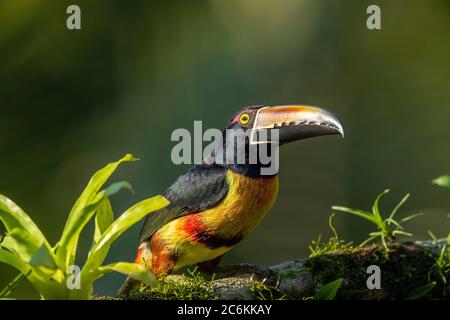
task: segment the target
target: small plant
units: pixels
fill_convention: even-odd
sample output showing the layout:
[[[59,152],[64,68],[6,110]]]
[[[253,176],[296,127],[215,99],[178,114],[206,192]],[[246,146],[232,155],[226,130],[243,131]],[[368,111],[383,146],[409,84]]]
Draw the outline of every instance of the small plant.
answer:
[[[353,242],[345,242],[344,240],[340,240],[337,232],[335,228],[332,223],[333,218],[336,216],[333,212],[329,217],[328,222],[329,226],[332,231],[334,235],[331,237],[326,242],[322,242],[322,236],[320,233],[317,240],[313,240],[309,246],[310,253],[309,257],[312,257],[339,250],[343,250],[351,248]]]
[[[443,293],[445,297],[447,290],[448,281],[447,279],[450,274],[450,233],[447,238],[447,243],[443,245],[440,251],[438,256],[434,258],[435,262],[431,268],[428,274],[428,279],[430,282],[432,278],[437,278],[441,282],[443,289]],[[434,234],[429,231],[429,233],[435,242],[437,239]]]
[[[0,261],[9,265],[19,270],[21,274],[3,290],[0,294],[7,297],[21,278],[25,277],[32,283],[43,299],[87,299],[93,294],[93,283],[99,278],[112,271],[120,272],[148,284],[155,282],[154,277],[142,266],[134,263],[118,262],[102,266],[112,243],[124,232],[148,214],[166,206],[168,202],[164,197],[158,196],[141,201],[127,210],[115,221],[109,197],[124,188],[131,189],[130,185],[126,182],[119,182],[102,189],[103,185],[115,171],[121,163],[137,160],[131,155],[127,155],[118,161],[111,163],[95,173],[73,207],[70,213],[60,239],[56,245],[52,247],[47,240],[42,232],[27,214],[12,201],[0,194],[0,219],[3,223],[7,232],[0,243]],[[79,237],[86,224],[95,217],[95,229],[91,248],[83,267],[76,272],[75,259]]]
[[[363,210],[337,206],[333,206],[332,209],[338,211],[348,213],[357,216],[374,224],[379,231],[369,233],[370,237],[359,245],[362,246],[378,238],[380,238],[385,249],[386,255],[389,251],[388,243],[395,241],[398,235],[411,236],[413,235],[405,231],[401,224],[423,214],[420,213],[408,216],[398,221],[394,218],[400,208],[408,199],[410,195],[406,194],[400,202],[396,205],[387,218],[383,218],[380,212],[379,203],[382,197],[390,191],[386,190],[379,194],[372,207],[372,212],[370,212]]]
[[[341,277],[337,279],[324,285],[316,292],[314,296],[314,300],[334,300],[336,296],[338,291],[341,287],[344,281]]]

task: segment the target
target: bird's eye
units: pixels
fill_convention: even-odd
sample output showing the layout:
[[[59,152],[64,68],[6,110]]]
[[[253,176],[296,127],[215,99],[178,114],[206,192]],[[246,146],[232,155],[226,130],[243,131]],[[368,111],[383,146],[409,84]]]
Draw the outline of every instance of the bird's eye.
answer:
[[[242,125],[244,125],[248,124],[248,123],[250,119],[250,118],[249,114],[245,113],[243,113],[242,115],[241,113],[239,120]]]

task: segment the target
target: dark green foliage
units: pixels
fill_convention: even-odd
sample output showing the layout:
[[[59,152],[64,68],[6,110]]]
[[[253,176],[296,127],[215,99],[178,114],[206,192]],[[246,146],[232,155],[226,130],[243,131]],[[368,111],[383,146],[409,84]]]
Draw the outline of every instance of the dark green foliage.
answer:
[[[411,243],[400,244],[393,243],[387,258],[383,245],[371,245],[346,252],[330,253],[308,259],[307,266],[314,275],[318,287],[340,277],[346,280],[345,285],[337,292],[336,299],[406,299],[415,290],[430,283],[429,272],[435,263],[435,257],[425,250]],[[367,267],[374,264],[378,265],[382,270],[380,290],[370,290],[366,288],[367,272]],[[444,298],[442,287],[438,285],[423,297]]]
[[[324,285],[318,290],[316,292],[314,296],[315,301],[316,300],[334,300],[336,296],[338,291],[342,285],[344,281],[344,279],[340,278],[336,280]]]

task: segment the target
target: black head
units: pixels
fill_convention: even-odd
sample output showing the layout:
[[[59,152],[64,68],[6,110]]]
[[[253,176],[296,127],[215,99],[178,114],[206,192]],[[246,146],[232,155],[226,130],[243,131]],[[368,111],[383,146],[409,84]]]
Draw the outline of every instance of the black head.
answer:
[[[261,164],[260,158],[256,158],[256,163],[238,163],[237,159],[239,155],[244,155],[246,161],[250,161],[248,156],[252,147],[259,148],[264,147],[269,150],[268,145],[280,145],[294,141],[324,135],[333,135],[337,134],[343,137],[344,133],[343,127],[338,117],[331,112],[319,107],[303,105],[267,106],[258,105],[244,108],[234,115],[225,128],[224,133],[223,148],[232,151],[234,162],[228,164],[224,164],[233,170],[245,173],[249,171],[259,171]],[[239,143],[234,136],[229,140],[229,134],[235,132],[245,133],[244,143]],[[224,151],[215,154],[212,159],[216,164],[219,155],[223,156]]]

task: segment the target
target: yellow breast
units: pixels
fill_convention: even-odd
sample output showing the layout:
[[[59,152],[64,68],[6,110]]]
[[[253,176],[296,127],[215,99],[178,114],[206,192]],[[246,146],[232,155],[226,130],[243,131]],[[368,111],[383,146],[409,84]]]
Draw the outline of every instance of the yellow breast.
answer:
[[[229,190],[226,197],[215,207],[205,211],[200,214],[203,222],[215,233],[219,235],[226,236],[241,234],[243,237],[253,230],[269,210],[275,201],[278,191],[278,177],[251,178],[232,172],[230,169],[227,173],[227,179]]]
[[[178,257],[174,270],[178,269],[183,266],[190,265],[216,258],[231,249],[236,243],[231,244],[224,240],[223,245],[198,240],[205,230],[212,239],[219,239],[223,240],[236,238],[238,241],[252,231],[270,209],[278,193],[278,177],[256,178],[250,178],[228,171],[227,178],[229,190],[224,199],[213,208],[197,213],[190,214],[170,222],[164,226],[157,232],[159,236],[172,253]]]

